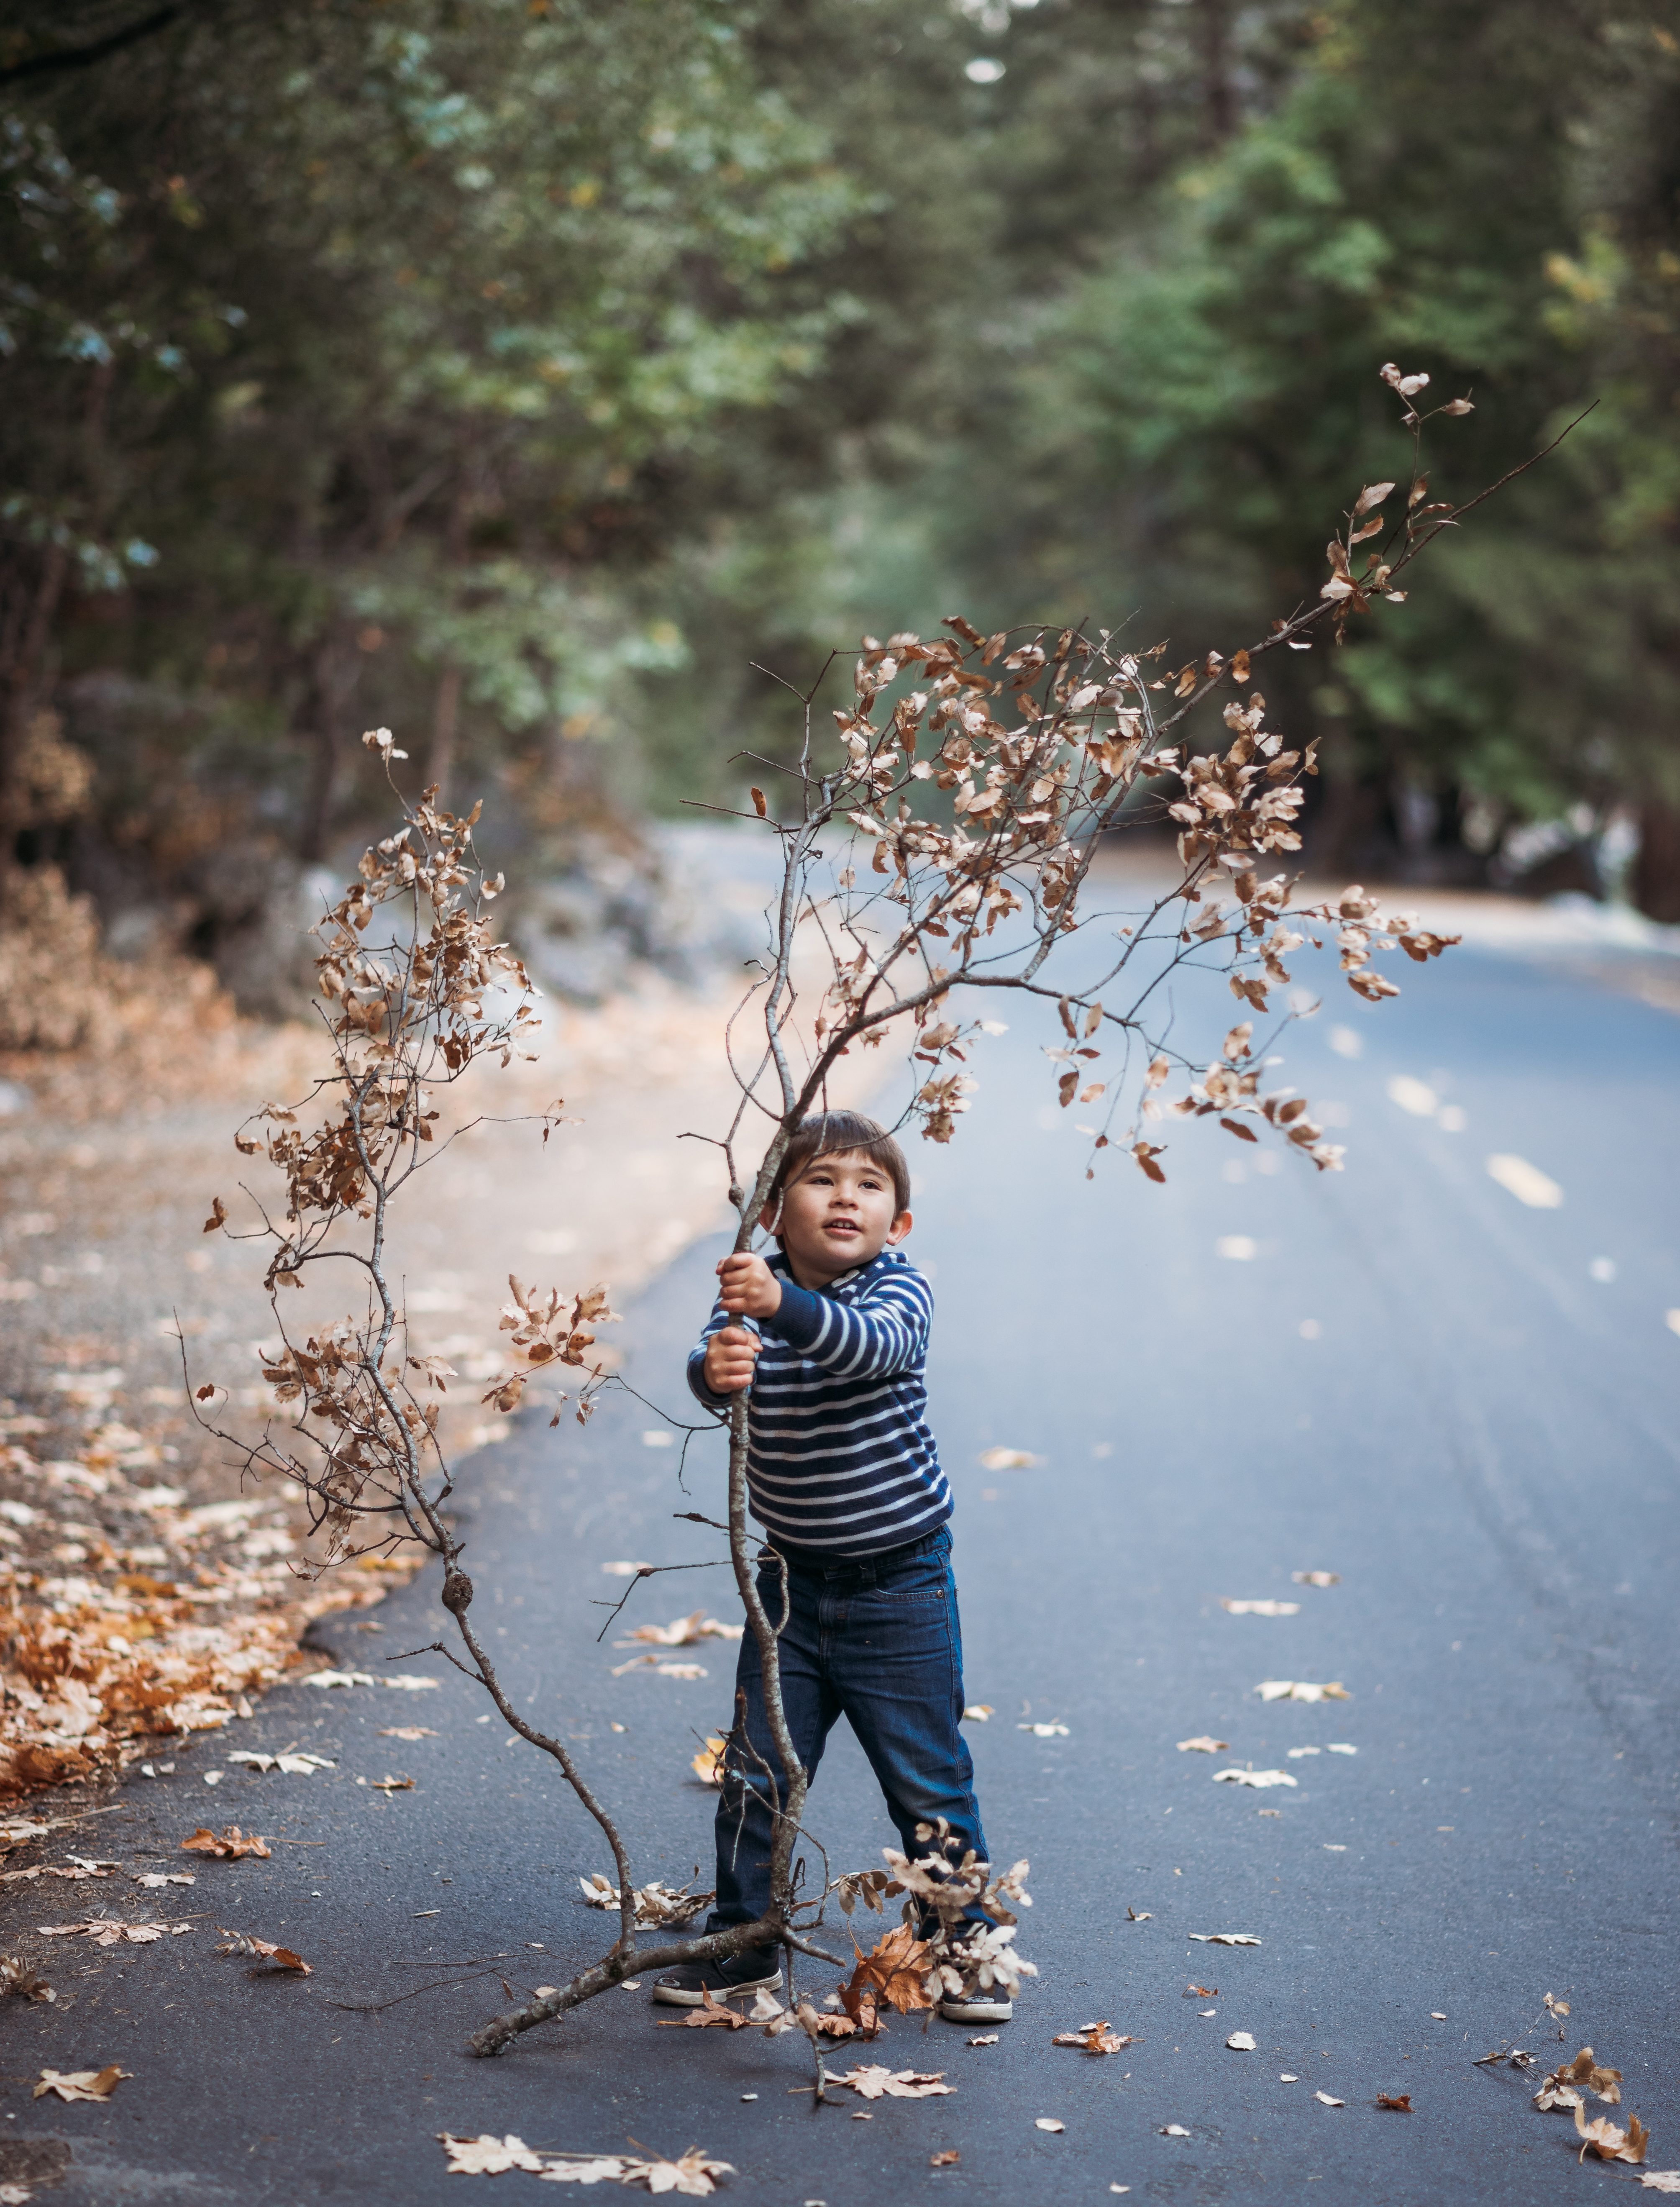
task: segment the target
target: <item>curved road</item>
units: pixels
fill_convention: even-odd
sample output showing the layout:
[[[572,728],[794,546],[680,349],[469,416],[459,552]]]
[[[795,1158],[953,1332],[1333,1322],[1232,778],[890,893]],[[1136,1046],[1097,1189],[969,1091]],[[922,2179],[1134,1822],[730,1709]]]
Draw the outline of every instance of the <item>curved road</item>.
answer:
[[[1323,1179],[1209,1132],[1176,1133],[1165,1189],[1112,1161],[1096,1181],[1023,1028],[988,1048],[977,1105],[950,1151],[918,1144],[916,1254],[936,1276],[933,1413],[954,1487],[971,1697],[996,1713],[972,1735],[987,1823],[1001,1852],[1034,1865],[1021,1942],[1041,1975],[995,2048],[898,2019],[874,2058],[946,2073],[953,2097],[812,2108],[801,2041],[655,2028],[646,1994],[616,1993],[490,2064],[467,2058],[463,2037],[516,1986],[556,1980],[607,1937],[577,1881],[607,1862],[578,1809],[436,1656],[406,1666],[444,1679],[435,1692],[277,1690],[236,1743],[309,1749],[334,1770],[202,1783],[234,1740],[202,1739],[89,1830],[129,1868],[196,1867],[195,1888],[123,1889],[121,1912],[194,1917],[195,1934],[150,1947],[53,1952],[59,2009],[12,2003],[0,2173],[77,2203],[431,2201],[539,2196],[530,2174],[448,2178],[434,2132],[515,2132],[535,2146],[598,2152],[702,2144],[738,2167],[725,2196],[754,2203],[1037,2200],[1309,2201],[1366,2207],[1575,2200],[1609,2173],[1578,2166],[1569,2117],[1531,2108],[1534,2079],[1470,2061],[1513,2037],[1551,2060],[1587,2043],[1624,2072],[1623,2103],[1653,2128],[1652,2167],[1680,2167],[1680,2105],[1670,2014],[1676,1903],[1675,1377],[1680,1373],[1673,1095],[1680,1028],[1666,1014],[1522,963],[1459,951],[1375,1013],[1342,990],[1283,1043],[1290,1079],[1346,1116],[1349,1170]],[[696,1739],[726,1717],[731,1650],[702,1646],[702,1682],[609,1671],[624,1656],[593,1643],[613,1558],[680,1562],[720,1552],[672,1511],[717,1506],[720,1446],[692,1454],[685,1501],[653,1413],[619,1397],[583,1432],[535,1420],[478,1462],[470,1567],[517,1694],[566,1729],[643,1845],[638,1875],[679,1882],[708,1857],[712,1798],[687,1776]],[[702,1247],[643,1297],[623,1337],[635,1380],[674,1411],[716,1250]],[[837,1737],[816,1787],[814,1819],[839,1867],[870,1864],[892,1836],[854,1744]],[[431,1575],[387,1604],[375,1633],[329,1622],[326,1639],[353,1666],[436,1636]],[[177,1842],[197,1822],[232,1819],[288,1840],[268,1861],[186,1865]],[[315,1964],[308,1981],[259,1977],[211,1951],[215,1923],[296,1945]],[[134,2072],[107,2108],[31,2100],[34,2072],[117,2061]],[[640,1587],[625,1622],[736,1606],[714,1570]],[[14,1890],[7,1938],[116,1887]],[[1561,1205],[1532,1208],[1486,1170],[1490,1154],[1519,1157],[1557,1184]],[[1050,2046],[1052,2034],[1100,2017],[1141,2042],[1102,2060]],[[1352,1698],[1313,1706],[1260,1699],[1260,1680],[1342,1681]],[[1248,1764],[1297,1779],[1262,1791],[1212,1778]],[[1033,1468],[988,1473],[976,1459],[997,1445],[1032,1454]],[[1290,1617],[1227,1613],[1220,1598],[1298,1602]],[[1534,2023],[1548,1991],[1572,2007],[1568,2024]],[[1230,1743],[1217,1758],[1175,1746],[1198,1733]],[[1411,2095],[1411,2115],[1378,2110],[1377,2093]],[[1235,1930],[1259,1947],[1196,1944]],[[392,1795],[356,1780],[413,1777]]]

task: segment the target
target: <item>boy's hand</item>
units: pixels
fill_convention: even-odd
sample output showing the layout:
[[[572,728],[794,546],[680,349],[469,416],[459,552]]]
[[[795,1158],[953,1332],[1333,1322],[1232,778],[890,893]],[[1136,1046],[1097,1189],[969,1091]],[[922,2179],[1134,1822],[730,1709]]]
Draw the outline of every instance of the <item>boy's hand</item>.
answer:
[[[778,1310],[782,1298],[780,1283],[761,1256],[741,1251],[719,1262],[720,1296],[725,1308],[732,1316],[748,1315],[759,1319],[771,1319]]]
[[[712,1337],[708,1345],[703,1367],[706,1384],[714,1394],[732,1394],[747,1390],[752,1382],[756,1358],[762,1346],[760,1337],[743,1327],[727,1326]]]

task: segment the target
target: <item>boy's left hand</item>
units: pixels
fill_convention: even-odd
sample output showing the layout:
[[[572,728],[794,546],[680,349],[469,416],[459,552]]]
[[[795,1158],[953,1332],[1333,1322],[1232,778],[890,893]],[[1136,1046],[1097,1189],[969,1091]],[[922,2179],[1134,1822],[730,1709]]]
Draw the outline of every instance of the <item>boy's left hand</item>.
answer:
[[[719,1263],[716,1268],[720,1281],[720,1298],[726,1311],[732,1316],[746,1315],[759,1319],[774,1317],[782,1300],[781,1284],[762,1258],[745,1251],[731,1254]]]

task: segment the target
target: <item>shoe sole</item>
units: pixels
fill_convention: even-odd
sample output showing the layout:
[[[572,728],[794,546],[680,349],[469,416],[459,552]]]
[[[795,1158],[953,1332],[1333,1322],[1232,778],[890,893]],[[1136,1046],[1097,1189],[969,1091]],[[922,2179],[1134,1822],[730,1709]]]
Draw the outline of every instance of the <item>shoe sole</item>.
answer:
[[[1013,2019],[1013,2003],[1009,2001],[975,2001],[960,2003],[947,2001],[940,2003],[941,2019],[958,2024],[1001,2022]]]
[[[756,1979],[711,1989],[714,2001],[720,2002],[754,1994],[761,1989],[776,1988],[781,1982],[781,1974],[779,1971]],[[666,1986],[656,1982],[652,1996],[655,2003],[697,2008],[705,2005],[702,1990]]]

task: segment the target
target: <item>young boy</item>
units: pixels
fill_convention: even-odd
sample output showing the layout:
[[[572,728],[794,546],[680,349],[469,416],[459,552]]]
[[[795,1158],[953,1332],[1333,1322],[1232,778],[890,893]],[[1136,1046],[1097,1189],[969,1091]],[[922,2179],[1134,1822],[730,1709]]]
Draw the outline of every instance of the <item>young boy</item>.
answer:
[[[924,1363],[932,1306],[927,1283],[897,1249],[912,1229],[907,1165],[899,1145],[874,1121],[848,1111],[807,1117],[794,1134],[762,1223],[779,1239],[777,1255],[732,1254],[720,1264],[720,1294],[688,1370],[694,1394],[713,1408],[750,1389],[748,1475],[751,1510],[786,1564],[790,1614],[780,1643],[782,1695],[792,1738],[805,1769],[814,1774],[836,1718],[846,1716],[880,1782],[904,1852],[914,1860],[931,1851],[915,1827],[945,1819],[954,1863],[969,1849],[988,1859],[960,1720],[964,1705],[960,1624],[949,1558],[951,1497],[925,1418]],[[708,1931],[756,1920],[768,1905],[772,1817],[766,1778],[727,1774],[716,1819],[716,1899]],[[779,1949],[760,1947],[723,1962],[681,1965],[656,1981],[655,2000],[684,2007],[778,1983]],[[786,1800],[786,1783],[765,1718],[758,1647],[750,1630],[742,1642],[736,1683],[745,1697],[747,1737]],[[1013,2009],[1007,1997],[942,2001],[942,2014],[957,2022],[1007,2020]],[[772,1618],[781,1615],[780,1573],[767,1558],[758,1588]]]

